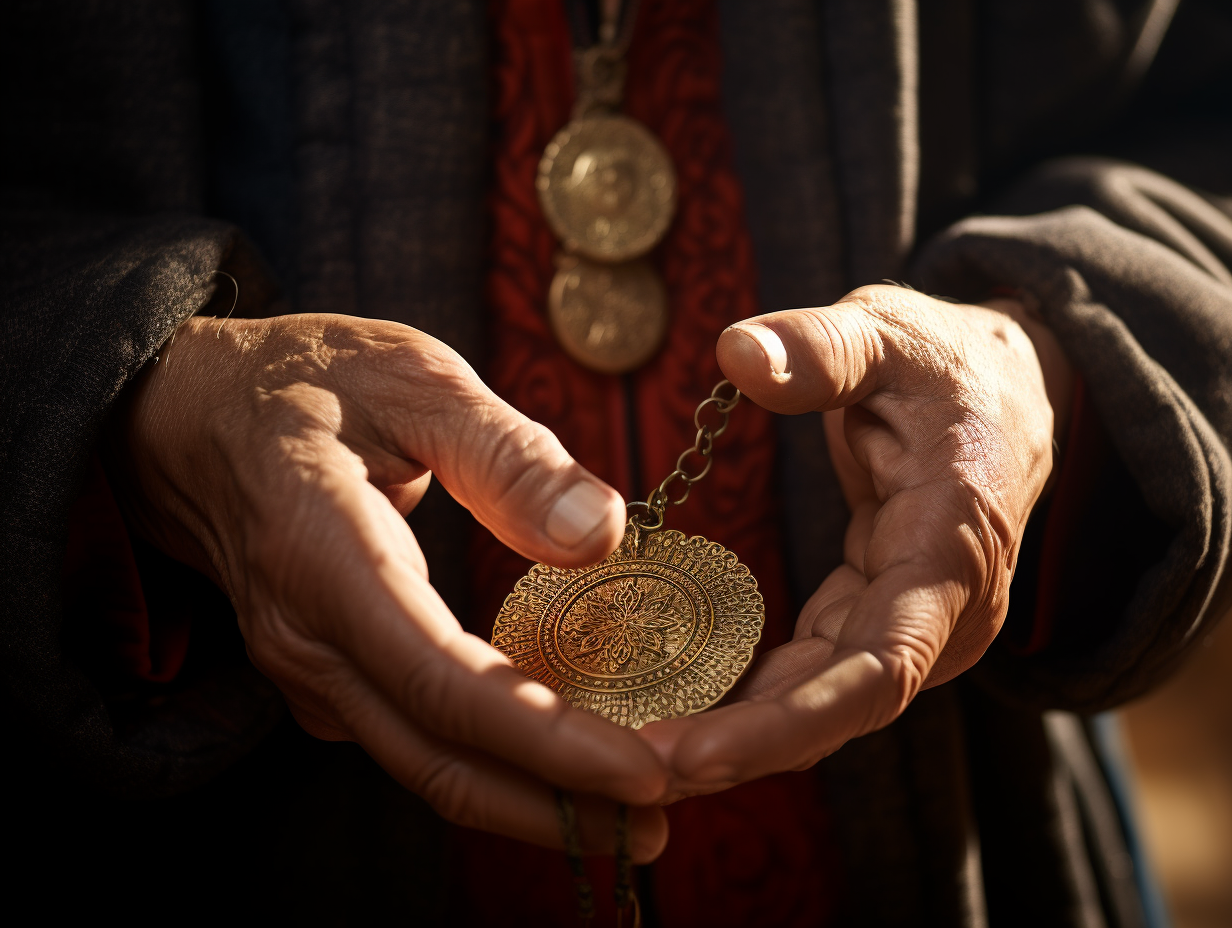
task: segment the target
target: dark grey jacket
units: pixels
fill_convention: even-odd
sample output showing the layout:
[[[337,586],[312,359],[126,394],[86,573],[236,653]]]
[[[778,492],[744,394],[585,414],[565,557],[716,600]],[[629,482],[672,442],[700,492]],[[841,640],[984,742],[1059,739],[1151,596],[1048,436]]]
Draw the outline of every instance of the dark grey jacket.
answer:
[[[485,6],[477,0],[172,0],[55,4],[15,2],[3,30],[4,110],[0,564],[0,680],[9,749],[8,831],[28,862],[13,883],[53,907],[75,902],[44,887],[69,884],[95,910],[137,869],[143,898],[203,912],[266,905],[299,922],[370,923],[400,911],[432,923],[448,911],[440,822],[351,747],[317,744],[281,722],[279,696],[246,662],[216,590],[151,550],[140,552],[149,608],[186,608],[196,615],[190,662],[175,685],[136,691],[111,688],[88,667],[89,603],[65,604],[60,584],[67,513],[93,446],[120,391],[183,320],[209,303],[223,268],[241,281],[241,313],[324,310],[396,319],[433,333],[482,365],[488,67]],[[1030,292],[1079,371],[1115,451],[1081,527],[1090,541],[1066,577],[1051,644],[1030,658],[998,643],[971,674],[919,697],[899,721],[822,762],[845,857],[851,925],[1139,925],[1144,917],[1124,832],[1087,725],[1069,711],[1088,715],[1138,695],[1166,674],[1218,616],[1229,538],[1232,318],[1232,10],[1210,0],[898,0],[721,0],[726,97],[766,309],[828,302],[857,284],[897,277],[933,292],[977,300],[999,285]],[[838,561],[845,514],[816,421],[783,420],[780,453],[795,590],[801,600]],[[460,612],[466,523],[448,500],[435,497],[413,516],[439,588]],[[1011,643],[1031,618],[1038,525],[1029,534],[1003,637]]]

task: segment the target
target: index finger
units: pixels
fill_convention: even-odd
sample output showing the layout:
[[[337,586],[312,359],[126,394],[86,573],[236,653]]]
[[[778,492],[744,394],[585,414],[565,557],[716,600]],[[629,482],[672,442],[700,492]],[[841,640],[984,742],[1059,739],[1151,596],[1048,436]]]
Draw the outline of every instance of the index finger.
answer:
[[[337,524],[336,556],[343,559],[330,574],[347,580],[345,588],[331,592],[338,610],[350,620],[334,631],[335,644],[389,701],[420,727],[438,737],[482,750],[562,787],[600,794],[631,804],[644,805],[657,801],[666,786],[666,772],[653,751],[632,733],[594,715],[566,705],[553,691],[524,677],[498,650],[462,630],[443,601],[404,553],[415,547],[409,528],[380,493],[367,483],[349,482],[336,490],[331,516]]]

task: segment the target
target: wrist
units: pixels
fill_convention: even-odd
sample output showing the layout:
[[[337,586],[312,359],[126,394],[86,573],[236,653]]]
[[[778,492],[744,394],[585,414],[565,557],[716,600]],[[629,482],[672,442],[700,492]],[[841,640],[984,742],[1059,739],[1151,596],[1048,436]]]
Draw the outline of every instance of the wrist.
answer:
[[[1072,418],[1075,377],[1073,368],[1055,335],[1034,309],[1028,297],[1006,295],[986,300],[980,305],[1003,313],[1013,319],[1025,332],[1033,345],[1043,378],[1047,397],[1053,413],[1053,442],[1054,458],[1052,472],[1045,487],[1044,495],[1050,490],[1059,469],[1060,457]]]
[[[219,487],[208,486],[220,469],[218,437],[224,410],[234,405],[218,389],[235,381],[235,357],[228,340],[214,337],[218,319],[193,317],[185,321],[151,361],[123,388],[104,429],[100,451],[117,502],[131,533],[223,585],[221,552],[214,526]]]
[[[979,304],[1008,315],[1024,330],[1034,347],[1044,381],[1046,394],[1053,411],[1054,421],[1053,435],[1058,442],[1063,441],[1068,431],[1072,410],[1075,378],[1073,368],[1059,342],[1051,330],[1025,300],[1015,297],[997,297]]]

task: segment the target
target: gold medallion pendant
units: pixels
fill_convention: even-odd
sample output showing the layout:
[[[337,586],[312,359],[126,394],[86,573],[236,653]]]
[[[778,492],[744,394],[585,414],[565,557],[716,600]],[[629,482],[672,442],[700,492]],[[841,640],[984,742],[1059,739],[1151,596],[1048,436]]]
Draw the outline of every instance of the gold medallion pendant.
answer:
[[[665,336],[668,322],[667,295],[661,279],[648,262],[640,260],[614,265],[598,264],[585,259],[561,256],[558,261],[559,268],[549,291],[548,315],[550,324],[561,347],[578,362],[599,373],[616,374],[641,367],[657,352]]]
[[[677,177],[668,151],[644,125],[618,112],[623,98],[627,50],[637,10],[630,10],[618,35],[620,4],[606,1],[597,44],[574,52],[577,98],[570,121],[547,144],[539,163],[535,186],[544,217],[560,244],[557,260],[558,272],[549,289],[549,318],[560,344],[577,363],[603,374],[625,374],[646,364],[662,345],[670,322],[666,288],[651,264],[642,259],[665,238],[676,209]]]
[[[549,687],[575,707],[589,710],[621,725],[636,729],[652,721],[692,714],[712,706],[728,692],[750,663],[764,625],[764,604],[754,577],[733,553],[714,541],[662,528],[667,506],[684,503],[692,486],[709,472],[714,441],[726,428],[729,414],[741,396],[723,397],[724,380],[698,408],[694,421],[698,428],[696,444],[681,455],[674,471],[644,501],[630,504],[631,516],[619,549],[597,565],[568,570],[539,563],[531,568],[507,597],[495,622],[491,643],[509,657],[527,676]],[[701,422],[710,406],[723,418],[716,428]],[[693,455],[704,459],[704,466],[692,473],[685,466]]]
[[[650,722],[699,712],[717,702],[734,684],[750,661],[764,624],[764,606],[754,578],[732,552],[704,538],[668,530],[645,534],[631,523],[618,550],[595,566],[571,571],[538,564],[516,585],[496,620],[492,644],[510,656],[527,676],[550,687],[575,707],[586,709],[627,727],[638,728]]]
[[[536,184],[545,217],[566,251],[599,261],[620,262],[639,257],[659,243],[669,227],[675,210],[676,179],[668,151],[640,123],[616,113],[576,119],[560,130],[546,148],[540,162]]]

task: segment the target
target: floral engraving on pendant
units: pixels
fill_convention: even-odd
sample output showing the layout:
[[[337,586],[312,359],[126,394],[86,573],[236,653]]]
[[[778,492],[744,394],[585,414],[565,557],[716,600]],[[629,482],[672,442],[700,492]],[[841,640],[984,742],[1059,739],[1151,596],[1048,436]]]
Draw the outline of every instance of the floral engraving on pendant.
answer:
[[[677,653],[687,640],[688,629],[682,615],[679,589],[669,583],[650,577],[622,577],[590,588],[563,619],[557,634],[563,656],[571,663],[588,672],[608,675],[636,672],[665,662]]]
[[[573,706],[597,713],[617,724],[637,728],[652,721],[696,713],[716,703],[733,685],[749,664],[764,624],[764,606],[754,578],[732,552],[707,539],[670,530],[641,535],[630,527],[617,551],[598,564],[579,569],[563,569],[544,564],[534,565],[509,594],[494,624],[492,643],[530,678],[551,688]]]

